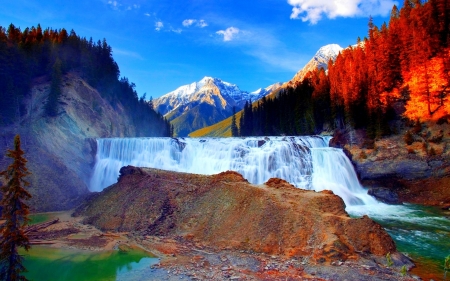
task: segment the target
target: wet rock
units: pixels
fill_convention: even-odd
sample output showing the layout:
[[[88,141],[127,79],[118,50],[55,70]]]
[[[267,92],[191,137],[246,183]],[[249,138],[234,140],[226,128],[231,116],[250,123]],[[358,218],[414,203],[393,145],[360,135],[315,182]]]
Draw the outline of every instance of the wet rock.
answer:
[[[172,144],[176,144],[179,150],[179,152],[182,152],[186,146],[186,143],[182,141],[178,138],[172,138]]]
[[[402,204],[402,203],[399,199],[398,194],[397,194],[393,191],[391,189],[385,188],[370,188],[368,192],[368,194],[372,196],[378,200],[387,204],[391,204],[395,205]]]
[[[396,160],[394,159],[390,161],[370,161],[362,163],[356,163],[356,168],[362,180],[367,180],[387,178],[398,178],[408,180],[419,179],[426,178],[430,176],[432,172],[431,168],[426,161],[414,160],[410,159],[406,159]]]
[[[259,147],[263,146],[266,142],[265,140],[264,140],[258,140],[258,144],[257,142],[258,146]]]
[[[131,166],[124,166],[126,167],[122,167],[119,172],[120,172],[120,174],[119,179],[125,176],[130,175],[134,175],[138,174],[139,175],[143,175],[143,173],[141,169],[137,167]]]
[[[346,132],[343,130],[336,130],[334,134],[332,139],[330,140],[329,145],[330,147],[339,148],[344,148],[344,147],[348,142],[346,135]]]

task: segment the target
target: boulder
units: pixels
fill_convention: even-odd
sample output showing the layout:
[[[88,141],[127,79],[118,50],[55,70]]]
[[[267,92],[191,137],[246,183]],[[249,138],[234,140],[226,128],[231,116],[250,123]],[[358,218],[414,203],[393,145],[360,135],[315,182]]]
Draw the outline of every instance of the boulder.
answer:
[[[387,204],[394,204],[392,205],[402,204],[397,193],[395,193],[392,189],[386,188],[370,188],[368,192],[368,194],[372,196],[378,200]]]

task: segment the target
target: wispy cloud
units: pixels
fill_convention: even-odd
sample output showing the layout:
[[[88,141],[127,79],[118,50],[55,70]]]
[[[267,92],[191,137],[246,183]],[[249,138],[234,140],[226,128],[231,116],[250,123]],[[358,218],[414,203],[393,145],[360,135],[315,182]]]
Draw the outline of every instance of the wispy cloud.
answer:
[[[182,34],[182,29],[180,28],[177,29],[171,28],[170,31],[176,33],[180,34],[181,32]]]
[[[316,24],[321,19],[323,15],[331,19],[338,17],[346,17],[386,15],[390,12],[394,4],[398,5],[397,1],[389,0],[287,0],[289,5],[293,6],[292,12],[290,16],[291,19],[300,19],[305,22],[309,21],[312,24]]]
[[[123,1],[119,1],[115,0],[115,1],[110,0],[106,3],[114,10],[123,10],[128,11],[140,9],[140,5],[135,3],[132,3],[124,4]]]
[[[204,20],[202,19],[198,21],[197,24],[198,27],[203,28],[209,25],[208,24],[205,20]]]
[[[118,10],[120,6],[122,6],[119,2],[115,1],[108,1],[108,6],[109,4],[111,8],[115,10]]]
[[[194,19],[187,19],[183,21],[182,24],[183,26],[188,27],[195,23],[197,21]]]
[[[145,16],[149,17],[152,16],[148,13],[144,13]]]
[[[120,49],[116,48],[113,48],[113,54],[115,55],[124,56],[141,60],[145,60],[144,59],[139,53],[125,50]]]
[[[288,48],[283,39],[279,39],[276,31],[269,28],[264,28],[254,25],[250,25],[244,22],[226,19],[216,18],[223,24],[232,23],[232,26],[224,30],[218,30],[215,35],[220,36],[221,42],[233,43],[231,44],[225,44],[230,48],[234,48],[239,50],[243,53],[254,58],[259,61],[262,65],[272,69],[287,71],[295,73],[305,65],[310,58],[308,55],[303,54],[301,50]],[[216,44],[219,42],[216,39]]]
[[[235,27],[230,27],[225,30],[220,30],[215,33],[223,36],[223,41],[229,41],[233,40],[236,36],[237,35],[240,33],[240,29],[239,29]]]
[[[156,31],[160,31],[164,26],[163,22],[161,21],[157,21],[155,24],[155,29]]]
[[[198,27],[203,28],[207,26],[208,26],[208,24],[205,20],[201,19],[200,20],[194,19],[187,19],[182,22],[182,24],[183,26],[188,27],[192,26],[194,24]]]

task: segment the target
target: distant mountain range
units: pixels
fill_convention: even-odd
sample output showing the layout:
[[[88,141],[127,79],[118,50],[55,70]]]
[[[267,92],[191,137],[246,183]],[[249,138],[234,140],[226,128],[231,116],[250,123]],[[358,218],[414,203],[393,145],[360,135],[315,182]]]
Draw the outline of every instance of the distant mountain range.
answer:
[[[296,83],[302,81],[307,73],[321,67],[327,70],[328,66],[328,63],[330,59],[334,61],[343,48],[336,44],[332,44],[321,47],[310,61],[300,70],[299,70],[291,80],[281,85],[279,83],[277,87],[271,87],[270,91],[274,93],[270,96],[274,96],[277,93],[284,88],[291,86]],[[231,136],[231,117],[229,117],[212,125],[208,127],[202,128],[189,134],[189,136],[194,137],[227,137]],[[239,121],[241,114],[239,111],[236,116],[238,121]],[[269,95],[271,93],[265,93],[264,97]],[[252,99],[252,101],[256,101],[259,99]]]
[[[181,137],[186,136],[193,131],[216,123],[223,120],[232,115],[234,106],[237,112],[242,109],[246,101],[250,100],[255,101],[260,99],[270,93],[273,89],[278,88],[281,84],[277,83],[268,87],[259,89],[253,92],[241,91],[237,85],[229,83],[217,78],[205,77],[199,81],[185,85],[154,100],[154,106],[157,111],[165,116],[171,123],[174,127],[175,135]]]

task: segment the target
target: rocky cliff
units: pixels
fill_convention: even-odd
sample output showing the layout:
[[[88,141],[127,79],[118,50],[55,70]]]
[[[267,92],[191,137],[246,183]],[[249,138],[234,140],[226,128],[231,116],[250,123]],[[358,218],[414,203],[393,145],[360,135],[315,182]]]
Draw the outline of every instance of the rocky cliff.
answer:
[[[32,174],[28,179],[32,185],[28,188],[33,196],[29,204],[33,211],[53,211],[74,208],[88,192],[88,184],[91,172],[95,159],[95,138],[102,137],[115,137],[134,136],[135,129],[123,106],[118,102],[113,106],[101,97],[99,93],[74,73],[63,76],[62,95],[59,104],[58,115],[52,118],[44,117],[43,108],[50,90],[50,81],[44,77],[34,80],[31,88],[31,92],[25,103],[25,112],[21,113],[20,121],[13,125],[1,128],[0,135],[0,169],[3,170],[11,161],[5,157],[5,149],[12,148],[14,135],[20,133],[25,156],[28,161],[27,165]]]
[[[337,133],[331,144],[343,148],[352,161],[363,185],[372,188],[372,193],[379,199],[388,203],[397,203],[406,202],[450,208],[450,128],[447,117],[437,122],[432,121],[428,122],[404,124],[398,128],[398,133],[375,141],[369,141],[364,136],[364,132],[359,131],[343,132]]]
[[[395,252],[395,243],[381,226],[365,216],[358,219],[350,218],[345,211],[345,206],[342,200],[330,191],[317,192],[298,189],[280,179],[272,179],[263,185],[251,185],[237,172],[224,172],[217,175],[209,176],[179,173],[152,169],[137,168],[129,166],[121,168],[121,175],[117,183],[96,194],[77,209],[76,214],[85,216],[85,222],[96,226],[103,230],[122,231],[135,231],[143,235],[148,235],[182,237],[189,240],[200,241],[211,246],[289,256],[307,257],[319,263],[337,260],[356,259],[363,253],[369,255],[384,255],[389,252]]]

